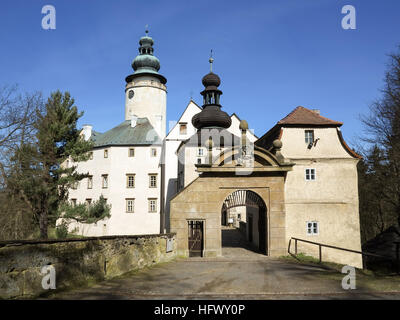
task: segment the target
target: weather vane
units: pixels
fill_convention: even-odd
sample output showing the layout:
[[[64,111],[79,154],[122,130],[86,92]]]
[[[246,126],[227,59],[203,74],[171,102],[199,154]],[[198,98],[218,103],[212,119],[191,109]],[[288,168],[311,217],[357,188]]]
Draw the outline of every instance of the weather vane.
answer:
[[[213,52],[212,48],[211,50],[209,62],[210,62],[210,72],[212,72],[212,65],[214,60],[212,56]]]

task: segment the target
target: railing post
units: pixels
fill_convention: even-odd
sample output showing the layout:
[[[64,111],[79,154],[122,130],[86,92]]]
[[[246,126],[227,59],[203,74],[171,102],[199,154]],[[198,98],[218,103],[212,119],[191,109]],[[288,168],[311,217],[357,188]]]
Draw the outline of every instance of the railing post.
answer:
[[[295,254],[297,257],[297,239],[295,239]]]
[[[319,246],[319,263],[323,262],[322,261],[322,252],[321,248],[322,248],[320,244]]]

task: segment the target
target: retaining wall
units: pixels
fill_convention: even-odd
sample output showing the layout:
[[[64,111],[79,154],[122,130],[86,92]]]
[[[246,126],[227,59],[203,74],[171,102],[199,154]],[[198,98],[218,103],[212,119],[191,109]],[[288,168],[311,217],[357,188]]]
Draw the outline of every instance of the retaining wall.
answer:
[[[49,265],[53,266],[56,272],[56,289],[72,288],[111,278],[158,263],[168,261],[176,257],[176,247],[175,234],[158,234],[156,235],[121,236],[93,237],[89,238],[58,240],[0,242],[0,298],[6,299],[15,298],[32,298],[49,291],[42,288],[42,280],[45,275],[41,273],[43,266]],[[167,251],[167,242],[173,246],[168,248],[172,251]]]

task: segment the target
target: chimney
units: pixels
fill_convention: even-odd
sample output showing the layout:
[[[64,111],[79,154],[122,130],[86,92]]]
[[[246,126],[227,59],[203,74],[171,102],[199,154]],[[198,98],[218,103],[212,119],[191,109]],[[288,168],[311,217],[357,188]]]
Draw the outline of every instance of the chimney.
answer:
[[[312,109],[313,112],[319,115],[320,115],[320,110],[318,109]]]
[[[90,125],[84,125],[83,124],[82,133],[84,136],[85,141],[88,141],[90,138],[92,134],[92,126]]]
[[[131,127],[134,128],[136,126],[138,117],[135,115],[131,115]]]

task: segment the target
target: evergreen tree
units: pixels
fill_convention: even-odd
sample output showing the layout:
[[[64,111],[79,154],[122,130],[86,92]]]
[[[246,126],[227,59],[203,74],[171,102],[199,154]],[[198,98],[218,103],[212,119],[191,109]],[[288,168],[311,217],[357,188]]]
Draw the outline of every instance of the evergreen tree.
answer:
[[[92,142],[84,140],[77,127],[77,122],[84,112],[78,113],[78,109],[74,104],[74,100],[67,91],[63,94],[59,91],[52,93],[45,106],[45,111],[37,114],[37,120],[35,124],[36,132],[36,142],[22,144],[16,151],[12,160],[13,166],[8,185],[15,193],[21,196],[33,213],[39,226],[41,238],[47,238],[48,222],[54,223],[58,216],[58,206],[67,200],[68,190],[77,182],[88,176],[88,174],[81,174],[76,171],[76,166],[72,165],[66,166],[67,159],[71,162],[85,161],[89,159],[89,152],[92,148]]]

